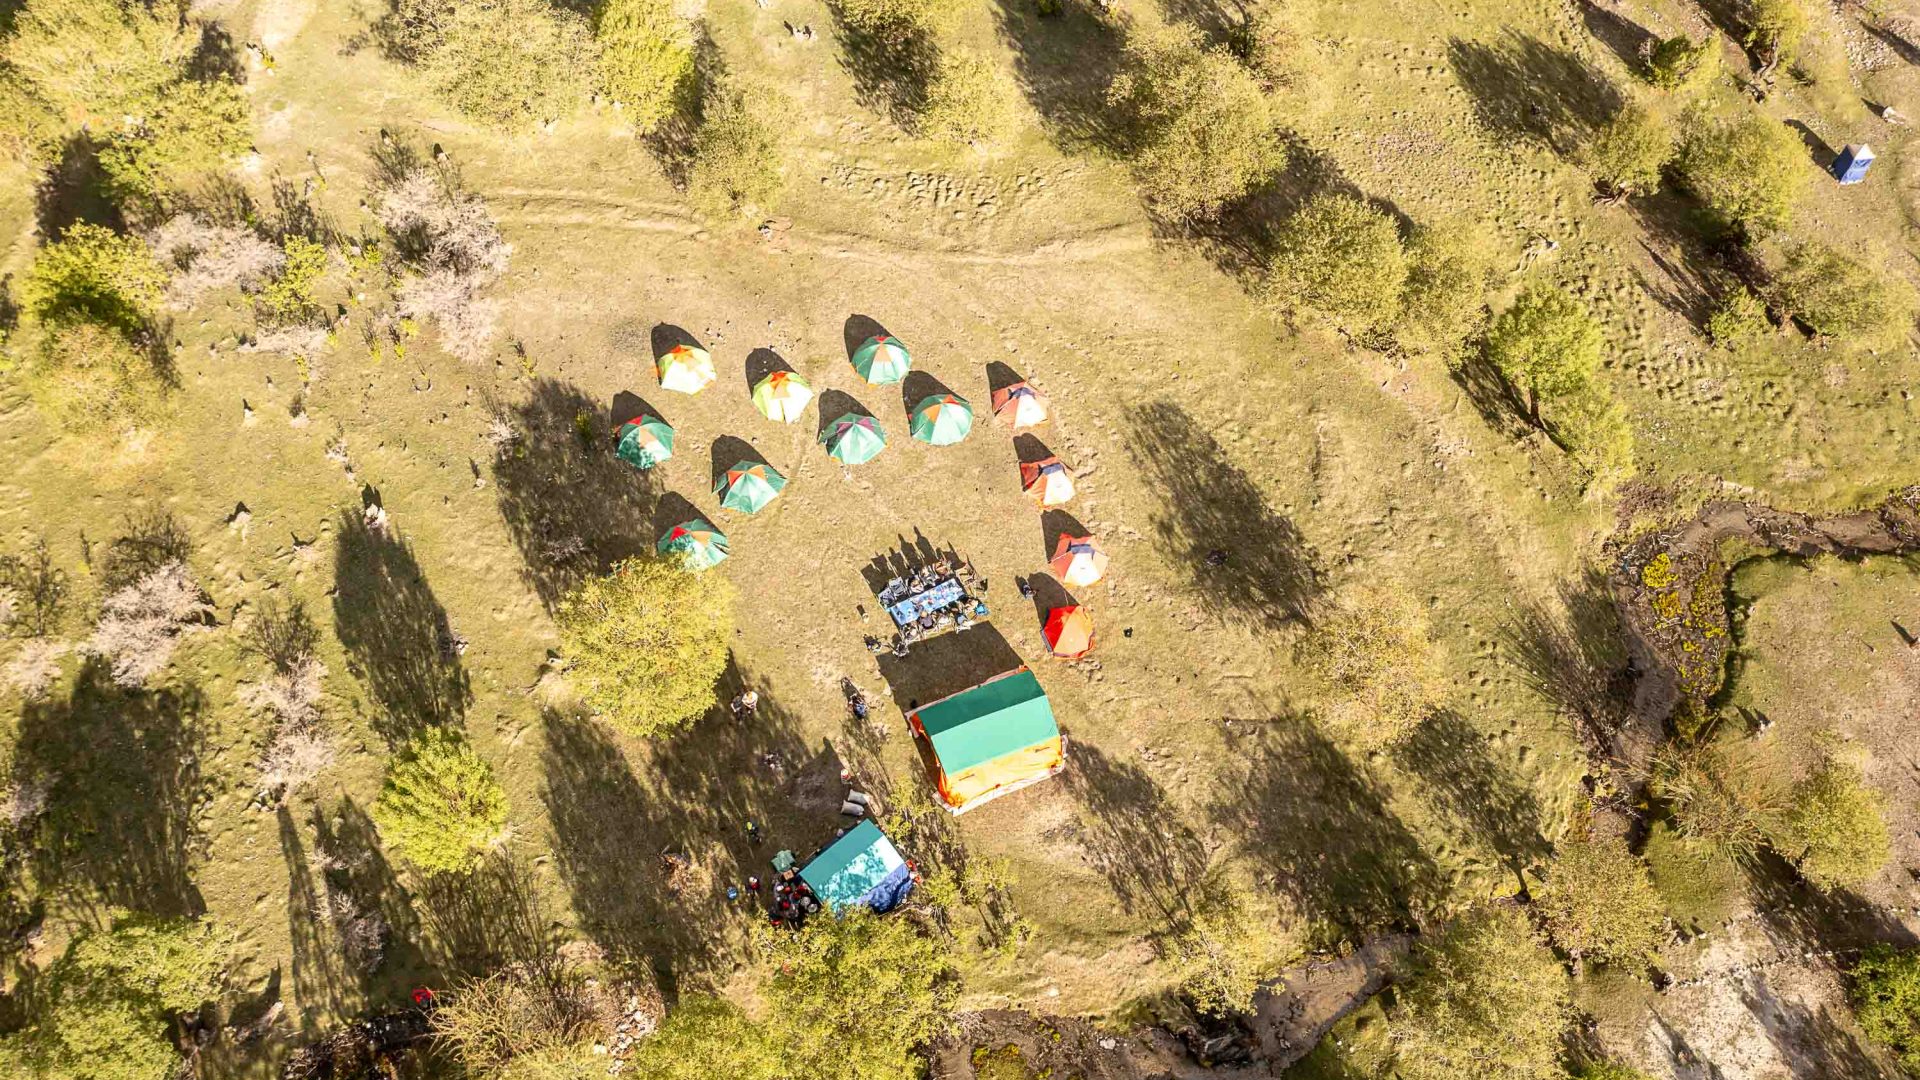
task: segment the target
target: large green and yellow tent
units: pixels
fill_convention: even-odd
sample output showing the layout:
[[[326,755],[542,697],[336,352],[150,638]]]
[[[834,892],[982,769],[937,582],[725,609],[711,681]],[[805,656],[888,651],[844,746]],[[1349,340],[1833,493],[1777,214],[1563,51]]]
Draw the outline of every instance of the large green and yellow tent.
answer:
[[[920,401],[913,411],[910,428],[913,437],[934,446],[951,445],[964,439],[970,430],[973,417],[970,404],[963,399],[949,393],[931,395]]]
[[[855,350],[850,360],[863,379],[874,385],[899,383],[911,369],[911,357],[905,346],[897,340],[885,334],[871,336]]]
[[[863,464],[877,456],[886,445],[886,439],[880,426],[874,417],[848,412],[833,421],[820,433],[819,440],[831,456],[845,465]]]
[[[758,512],[774,499],[787,484],[785,477],[770,465],[758,462],[742,461],[729,468],[716,480],[714,490],[721,498],[722,507],[750,514]]]
[[[911,711],[907,717],[916,735],[927,739],[931,750],[936,788],[950,811],[957,814],[1057,774],[1064,765],[1064,743],[1044,690],[1029,669],[1021,667]]]
[[[697,394],[716,379],[717,375],[709,351],[697,346],[678,344],[656,358],[656,364],[660,385],[665,389],[690,394]]]
[[[679,557],[683,566],[690,570],[705,570],[725,560],[729,554],[727,537],[703,518],[697,517],[672,527],[657,541],[656,550],[659,554]]]
[[[641,470],[650,469],[672,457],[675,433],[672,427],[659,417],[648,414],[641,414],[621,424],[616,431],[616,454],[620,459]]]
[[[762,379],[752,392],[752,401],[762,414],[773,420],[789,423],[799,418],[814,395],[809,383],[795,372],[782,370],[772,372]]]

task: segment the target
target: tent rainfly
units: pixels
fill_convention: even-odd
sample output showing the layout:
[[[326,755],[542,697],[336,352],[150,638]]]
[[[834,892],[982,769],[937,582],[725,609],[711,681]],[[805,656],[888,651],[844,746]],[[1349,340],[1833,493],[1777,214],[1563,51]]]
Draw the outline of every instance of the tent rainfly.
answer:
[[[863,905],[878,913],[884,913],[899,905],[913,888],[912,872],[896,848],[872,821],[864,819],[798,870],[798,875],[830,911],[837,912],[855,905]]]
[[[672,457],[675,432],[663,419],[653,415],[643,414],[621,424],[616,432],[616,454],[622,460],[640,470],[650,469]]]
[[[741,461],[724,472],[716,481],[713,491],[721,497],[721,507],[750,514],[756,513],[772,501],[786,486],[786,478],[770,465],[749,461]]]
[[[1075,491],[1074,482],[1066,466],[1054,455],[1037,461],[1020,463],[1023,490],[1044,508],[1062,505],[1073,499]]]
[[[814,395],[809,383],[801,376],[791,371],[780,370],[772,372],[762,379],[752,392],[752,402],[762,414],[775,421],[789,423],[799,418]]]
[[[1061,535],[1049,565],[1065,584],[1072,587],[1080,587],[1093,584],[1102,578],[1110,559],[1092,536]]]
[[[1094,631],[1092,620],[1083,607],[1076,604],[1052,609],[1043,627],[1043,635],[1053,656],[1064,659],[1074,659],[1084,656],[1093,649]]]
[[[991,395],[991,408],[997,419],[1010,423],[1014,429],[1038,425],[1048,419],[1048,402],[1028,382],[1020,381],[993,391]]]
[[[1021,667],[911,711],[907,718],[916,734],[927,739],[931,749],[935,784],[949,811],[957,814],[1057,774],[1064,765],[1064,743],[1043,687],[1028,669]]]
[[[878,423],[873,417],[849,412],[842,415],[820,432],[819,440],[833,458],[846,465],[862,464],[873,459],[886,445],[885,436]]]
[[[964,439],[970,430],[972,421],[972,409],[968,402],[951,393],[930,395],[922,399],[915,408],[911,417],[910,430],[912,437],[936,447],[951,445]]]
[[[911,369],[911,358],[906,346],[894,338],[883,334],[869,337],[852,354],[851,361],[860,376],[870,384],[879,385],[899,383]]]
[[[656,546],[657,553],[664,556],[677,556],[685,568],[694,571],[706,570],[726,559],[729,554],[729,543],[727,537],[703,518],[697,517],[672,527],[661,537]]]
[[[697,394],[716,379],[717,375],[709,351],[695,346],[682,344],[674,346],[656,359],[657,372],[662,389],[691,394]]]

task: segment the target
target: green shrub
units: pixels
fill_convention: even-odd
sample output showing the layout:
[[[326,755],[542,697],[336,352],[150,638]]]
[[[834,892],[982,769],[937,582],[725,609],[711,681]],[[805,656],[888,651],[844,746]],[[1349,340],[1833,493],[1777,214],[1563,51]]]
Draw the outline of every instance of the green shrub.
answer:
[[[1558,288],[1537,281],[1527,285],[1512,306],[1495,318],[1487,337],[1487,359],[1524,397],[1529,419],[1536,427],[1542,426],[1541,405],[1562,400],[1586,390],[1599,368],[1604,342],[1600,327],[1583,304]]]
[[[100,130],[113,130],[128,116],[143,116],[159,104],[182,76],[199,40],[198,26],[182,18],[180,8],[163,2],[151,5],[121,0],[32,0],[14,15],[14,35],[4,43],[5,59],[68,126],[90,125]]]
[[[141,427],[159,415],[171,386],[166,372],[157,364],[153,355],[113,328],[83,321],[49,327],[27,369],[24,382],[36,405],[65,430],[84,433]]]
[[[1868,947],[1850,972],[1849,999],[1860,1027],[1869,1039],[1890,1049],[1908,1071],[1920,1074],[1920,951],[1880,944]]]
[[[794,1075],[783,1068],[781,1048],[774,1046],[766,1029],[728,1001],[704,995],[685,994],[669,1012],[655,1034],[640,1042],[628,1064],[633,1075],[658,1080],[712,1080],[715,1076],[743,1080],[769,1080]]]
[[[39,163],[51,158],[58,150],[64,126],[55,111],[39,94],[29,79],[4,60],[4,53],[0,53],[0,159],[29,163]]]
[[[1791,63],[1797,54],[1799,45],[1809,25],[1809,13],[1803,0],[1746,0],[1742,19],[1745,29],[1744,41],[1759,61],[1763,73],[1782,63]]]
[[[1406,739],[1447,697],[1446,671],[1435,652],[1425,611],[1404,591],[1378,586],[1361,586],[1347,593],[1300,646],[1302,660],[1342,695],[1328,715],[1344,737],[1369,751],[1392,746]]]
[[[1562,1080],[1561,1039],[1572,1017],[1567,976],[1551,953],[1539,943],[1526,916],[1515,907],[1485,907],[1457,918],[1436,938],[1416,946],[1410,972],[1389,1019],[1389,1034],[1395,1048],[1395,1067],[1401,1080],[1472,1080],[1496,1075],[1507,1080]]]
[[[82,223],[71,226],[60,240],[43,247],[22,285],[24,310],[39,320],[56,326],[89,321],[130,334],[143,332],[160,299],[166,276],[141,241],[100,226]]]
[[[489,763],[469,746],[460,732],[449,727],[432,727],[417,735],[391,766],[371,815],[386,843],[397,848],[410,863],[426,873],[467,873],[478,867],[487,853],[506,837],[508,814],[506,795]]]
[[[1657,41],[1648,54],[1648,81],[1663,91],[1691,90],[1705,85],[1717,77],[1721,70],[1719,43],[1710,35],[1697,42],[1684,35]]]
[[[1806,880],[1823,890],[1860,885],[1874,876],[1887,861],[1891,849],[1883,795],[1867,785],[1859,768],[1828,753],[1790,792],[1789,805],[1773,843],[1776,849],[1793,863]]]
[[[575,968],[563,964],[527,963],[507,966],[486,977],[464,980],[440,996],[430,1019],[436,1042],[449,1049],[468,1076],[498,1078],[515,1067],[523,1077],[562,1075],[571,1051],[589,1051],[596,1031],[595,1000],[587,978]],[[605,1060],[601,1059],[599,1073],[605,1076]]]
[[[919,118],[920,133],[928,137],[956,143],[993,143],[1004,139],[1018,126],[1018,87],[993,58],[967,49],[955,49],[944,53],[928,90],[926,105]]]
[[[1867,345],[1891,345],[1902,341],[1913,327],[1915,308],[1913,290],[1905,280],[1896,278],[1822,243],[1804,243],[1793,248],[1776,284],[1780,306],[1821,335],[1856,340]]]
[[[1362,333],[1396,318],[1409,271],[1396,222],[1383,211],[1354,196],[1324,192],[1315,196],[1280,225],[1268,267],[1266,288],[1269,300],[1284,310],[1313,313],[1353,333]]]
[[[1606,483],[1623,478],[1633,470],[1635,456],[1635,439],[1624,409],[1612,392],[1598,380],[1591,380],[1556,400],[1552,425],[1554,432],[1580,466],[1598,482]]]
[[[838,17],[851,29],[886,42],[899,41],[917,32],[931,33],[940,30],[959,11],[959,0],[834,0],[833,6]]]
[[[638,131],[650,131],[667,117],[689,106],[696,82],[693,28],[675,13],[671,0],[608,0],[595,12],[594,33],[599,47],[601,83],[609,97],[621,104],[627,118]]]
[[[115,132],[99,150],[98,157],[110,196],[121,203],[157,210],[168,196],[197,175],[220,171],[251,148],[250,116],[246,100],[238,85],[226,80],[203,82],[184,80],[172,86],[142,122]]]
[[[1746,108],[1733,115],[1694,115],[1687,120],[1678,155],[1678,171],[1687,188],[1726,224],[1755,235],[1783,228],[1791,220],[1796,202],[1807,185],[1809,174],[1805,149],[1791,130],[1755,109]]]
[[[1107,100],[1131,119],[1133,141],[1131,162],[1139,185],[1149,200],[1170,218],[1209,217],[1282,171],[1288,155],[1269,103],[1257,80],[1223,48],[1206,49],[1192,32],[1169,30],[1160,32],[1136,32],[1127,45],[1129,64],[1108,86]]]
[[[592,39],[583,20],[545,0],[472,0],[453,5],[440,27],[440,44],[425,55],[424,66],[430,83],[445,101],[470,118],[501,129],[521,129],[571,114],[583,102],[594,79]]]
[[[1743,285],[1731,285],[1707,321],[1707,331],[1714,344],[1723,348],[1738,351],[1758,343],[1774,329],[1768,316],[1766,304],[1754,292]]]
[[[1723,740],[1691,747],[1668,744],[1655,754],[1650,782],[1651,791],[1671,805],[1676,828],[1682,837],[1704,844],[1724,858],[1743,861],[1753,858],[1778,830],[1787,795],[1773,768],[1744,743]]]
[[[711,96],[694,142],[693,159],[688,178],[688,194],[697,210],[714,218],[733,218],[767,209],[784,186],[784,161],[790,102],[783,94],[764,86],[727,86]]]
[[[1262,940],[1259,927],[1238,894],[1222,891],[1204,898],[1195,914],[1176,930],[1168,944],[1168,953],[1181,992],[1198,1012],[1212,1016],[1251,1015],[1256,993],[1267,974],[1259,945]]]
[[[1661,115],[1642,106],[1629,104],[1620,109],[1598,132],[1585,151],[1586,167],[1609,193],[1622,196],[1650,193],[1659,187],[1662,170],[1675,153],[1671,128]]]
[[[1406,248],[1407,273],[1396,336],[1404,347],[1438,353],[1453,363],[1466,341],[1479,331],[1486,315],[1485,294],[1494,269],[1490,253],[1473,228],[1460,222],[1415,228]]]
[[[781,1075],[869,1077],[879,1080],[910,1080],[923,1074],[925,1064],[918,1051],[941,1031],[954,1003],[956,973],[950,936],[931,934],[909,919],[879,916],[857,907],[847,914],[810,920],[801,933],[764,932],[760,941],[771,974],[761,992],[767,1004],[769,1042],[779,1049],[784,1065]]]
[[[637,558],[621,562],[606,576],[585,581],[563,600],[556,614],[570,678],[585,702],[623,729],[646,736],[670,732],[700,717],[714,701],[714,687],[725,669],[734,626],[734,590],[721,574],[689,573],[665,559]]]
[[[1548,870],[1546,881],[1536,898],[1551,937],[1569,956],[1644,970],[1664,941],[1664,911],[1646,865],[1617,837],[1598,837],[1584,821],[1577,832],[1561,843]]]
[[[1289,3],[1266,3],[1247,11],[1243,22],[1229,30],[1228,45],[1233,54],[1252,72],[1265,88],[1289,87],[1296,90],[1312,70],[1313,43],[1301,13]]]
[[[323,244],[299,235],[290,235],[282,243],[284,258],[279,272],[256,297],[255,305],[261,319],[272,324],[288,324],[309,321],[319,312],[314,290],[328,268],[328,253]]]

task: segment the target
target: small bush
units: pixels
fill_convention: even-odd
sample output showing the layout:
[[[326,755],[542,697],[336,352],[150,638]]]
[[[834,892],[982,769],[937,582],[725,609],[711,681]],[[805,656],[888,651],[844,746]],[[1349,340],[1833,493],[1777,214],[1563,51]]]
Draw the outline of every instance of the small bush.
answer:
[[[1688,189],[1725,223],[1750,234],[1762,234],[1782,228],[1791,220],[1795,205],[1809,179],[1805,149],[1791,130],[1755,109],[1742,109],[1735,115],[1697,115],[1687,118],[1677,160],[1679,174]]]
[[[1650,46],[1647,55],[1647,78],[1654,86],[1667,91],[1693,90],[1711,82],[1719,75],[1721,68],[1718,42],[1711,34],[1697,42],[1684,35],[1658,41]]]
[[[1867,785],[1859,768],[1828,753],[1790,792],[1789,804],[1774,844],[1808,881],[1823,890],[1860,885],[1876,875],[1889,858],[1890,842],[1883,795]]]
[[[506,838],[508,811],[506,796],[487,761],[474,751],[457,730],[436,726],[418,734],[389,769],[385,783],[371,814],[385,842],[397,848],[412,865],[429,874],[470,872],[479,866],[488,852]]]
[[[1557,400],[1552,424],[1554,432],[1580,466],[1598,482],[1607,483],[1623,478],[1633,470],[1635,456],[1635,440],[1626,412],[1616,397],[1599,380],[1592,380]]]
[[[1868,947],[1850,972],[1849,999],[1860,1027],[1870,1040],[1888,1048],[1908,1071],[1920,1073],[1920,951],[1880,944]]]
[[[259,317],[270,325],[309,322],[319,313],[314,290],[328,268],[328,253],[323,245],[305,237],[292,235],[283,240],[279,271],[256,298],[255,305]]]
[[[1804,243],[1793,248],[1776,285],[1781,307],[1822,335],[1855,340],[1868,345],[1892,345],[1904,339],[1914,326],[1915,300],[1911,285],[1822,243]]]
[[[127,337],[112,329],[88,323],[55,326],[45,334],[25,373],[24,382],[36,405],[66,431],[83,434],[124,431],[145,425],[160,415],[171,384],[148,350],[135,346]]]
[[[1541,406],[1585,390],[1599,369],[1604,341],[1599,325],[1582,303],[1558,288],[1535,281],[1525,287],[1513,305],[1494,320],[1487,337],[1487,358],[1506,380],[1524,396],[1529,419],[1536,426],[1542,426]]]
[[[1630,851],[1620,837],[1596,837],[1587,823],[1581,823],[1579,832],[1560,844],[1537,899],[1552,939],[1572,957],[1644,969],[1664,941],[1662,903],[1644,863]]]
[[[63,326],[86,321],[134,335],[143,332],[165,285],[165,273],[140,241],[96,225],[81,223],[70,227],[61,239],[43,247],[22,285],[25,311],[44,322]]]
[[[107,131],[129,116],[141,116],[158,104],[182,76],[200,38],[198,26],[182,18],[179,7],[163,4],[124,3],[113,0],[34,0],[15,13],[12,38],[4,43],[7,62],[69,126],[88,124]]]
[[[60,676],[62,659],[71,651],[71,646],[65,642],[36,638],[24,642],[14,656],[0,672],[0,682],[28,701],[40,700]]]
[[[183,563],[175,560],[149,572],[107,597],[88,649],[109,661],[114,682],[121,687],[138,688],[167,667],[183,635],[200,625],[213,614],[210,603]]]
[[[569,115],[584,101],[594,76],[592,40],[583,20],[545,0],[473,0],[452,5],[440,26],[440,43],[427,54],[424,63],[429,82],[444,100],[472,119],[502,129],[521,129]]]
[[[638,558],[621,562],[605,577],[585,581],[563,600],[556,615],[570,677],[585,702],[622,728],[641,735],[657,735],[681,727],[702,715],[714,701],[714,688],[724,670],[734,624],[734,591],[722,575],[688,572],[664,559]]]
[[[383,51],[388,58],[407,64],[422,64],[444,41],[445,27],[454,5],[453,0],[385,0],[385,9],[371,28]]]
[[[1396,318],[1409,271],[1396,224],[1389,215],[1358,198],[1344,194],[1322,193],[1312,198],[1280,226],[1268,268],[1266,288],[1269,300],[1284,310],[1311,312],[1352,333],[1361,333]]]
[[[713,218],[733,218],[767,209],[783,187],[788,100],[777,91],[765,87],[727,86],[716,92],[706,106],[705,115],[695,137],[692,162],[688,177],[688,194],[696,209]]]
[[[1199,1013],[1211,1016],[1250,1015],[1256,993],[1267,974],[1258,945],[1261,930],[1239,896],[1229,893],[1207,897],[1193,916],[1171,936],[1168,949],[1180,990]]]
[[[250,117],[245,96],[237,85],[227,80],[200,82],[185,79],[173,85],[141,121],[116,131],[97,152],[109,195],[119,203],[151,210],[157,208],[195,176],[220,171],[251,148]]]
[[[1763,73],[1782,63],[1791,63],[1808,28],[1810,17],[1803,0],[1746,0],[1742,19],[1745,29],[1744,41],[1759,61]]]
[[[377,213],[399,252],[420,271],[403,282],[395,295],[403,317],[433,321],[448,352],[471,360],[483,356],[495,335],[499,304],[479,296],[479,291],[506,270],[512,252],[482,200],[452,185],[445,174],[423,166],[406,173],[382,190]]]
[[[1498,1076],[1508,1080],[1562,1080],[1561,1041],[1572,1015],[1568,981],[1558,961],[1537,940],[1527,917],[1514,907],[1486,907],[1456,918],[1437,938],[1416,946],[1409,974],[1387,1024],[1398,1076],[1408,1080],[1463,1080],[1467,1077]]]
[[[1313,42],[1298,11],[1291,4],[1267,3],[1248,11],[1243,22],[1229,30],[1228,47],[1267,89],[1286,88],[1298,90],[1313,68]]]
[[[637,131],[650,131],[664,119],[688,106],[695,87],[694,39],[691,26],[675,13],[670,0],[609,0],[595,11],[594,34],[599,47],[601,84],[609,96],[622,105],[625,116]]]
[[[1225,49],[1204,47],[1190,31],[1137,32],[1128,42],[1129,65],[1107,87],[1108,101],[1129,116],[1133,126],[1131,164],[1143,193],[1161,212],[1172,218],[1209,217],[1283,170],[1288,155],[1270,105],[1256,78]]]
[[[1664,746],[1655,756],[1650,783],[1653,792],[1670,803],[1679,835],[1706,845],[1724,857],[1743,861],[1753,858],[1778,831],[1785,808],[1786,792],[1773,769],[1743,744],[1720,741],[1696,747]]]
[[[887,42],[899,41],[916,32],[931,33],[943,28],[959,9],[958,0],[834,0],[834,11],[849,28]]]
[[[1674,138],[1670,127],[1660,114],[1641,106],[1630,104],[1620,109],[1600,130],[1586,149],[1585,156],[1588,169],[1609,193],[1620,196],[1650,193],[1659,187],[1662,170],[1674,155]]]
[[[1302,658],[1343,695],[1330,711],[1330,718],[1346,738],[1367,750],[1380,749],[1400,743],[1446,700],[1446,674],[1432,645],[1426,613],[1412,597],[1401,591],[1379,587],[1361,587],[1349,592],[1301,646]]]
[[[1018,126],[1018,90],[1009,75],[992,58],[966,49],[955,49],[944,53],[928,90],[927,103],[919,118],[919,132],[927,137],[958,143],[993,143],[1004,139]]]
[[[280,247],[244,228],[211,223],[189,212],[173,216],[145,234],[145,240],[157,259],[173,271],[165,293],[167,306],[176,310],[185,310],[209,293],[230,288],[251,293],[280,272],[286,255]]]
[[[1650,829],[1644,852],[1655,888],[1660,893],[1669,915],[1676,921],[1697,931],[1722,923],[1733,914],[1742,895],[1744,877],[1737,863],[1705,842],[1683,836],[1665,821],[1658,821]]]
[[[1486,246],[1470,226],[1456,222],[1416,228],[1406,248],[1407,276],[1395,335],[1403,346],[1438,354],[1453,362],[1466,342],[1478,332],[1486,317],[1485,292],[1494,267]]]
[[[576,970],[554,964],[523,964],[510,965],[485,978],[464,982],[443,995],[431,1018],[435,1038],[448,1047],[470,1076],[495,1076],[517,1060],[588,1048],[596,1031],[596,1003],[587,979]]]
[[[1764,339],[1773,329],[1764,301],[1744,285],[1731,285],[1707,321],[1707,331],[1714,344],[1723,348],[1736,351],[1748,348]]]

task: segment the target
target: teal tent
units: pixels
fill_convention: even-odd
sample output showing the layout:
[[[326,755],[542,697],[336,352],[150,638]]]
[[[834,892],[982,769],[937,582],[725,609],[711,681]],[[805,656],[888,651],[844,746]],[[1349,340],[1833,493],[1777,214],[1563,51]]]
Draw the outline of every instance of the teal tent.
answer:
[[[877,912],[885,912],[897,906],[913,888],[912,872],[896,848],[873,822],[864,819],[822,851],[798,871],[799,876],[829,910],[836,912],[859,903]]]

